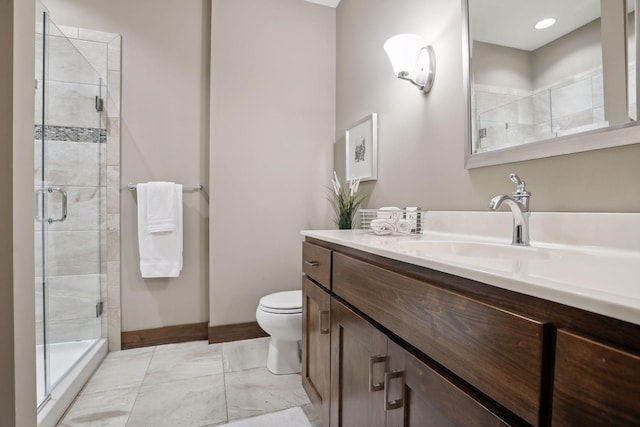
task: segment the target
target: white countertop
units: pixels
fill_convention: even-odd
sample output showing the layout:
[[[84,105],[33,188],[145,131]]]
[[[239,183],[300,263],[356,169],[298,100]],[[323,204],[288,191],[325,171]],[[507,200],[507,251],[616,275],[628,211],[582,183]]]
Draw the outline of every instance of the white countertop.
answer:
[[[542,240],[543,233],[537,233],[541,240],[535,241],[534,224],[546,224],[550,217],[539,214],[535,221],[532,213],[531,247],[523,249],[533,256],[514,257],[506,256],[500,250],[494,258],[492,248],[511,250],[509,237],[490,235],[481,239],[476,235],[453,233],[447,227],[429,226],[442,221],[426,221],[430,229],[419,235],[391,236],[376,236],[371,231],[357,230],[310,230],[301,232],[305,236],[360,250],[388,258],[421,266],[521,293],[579,308],[640,325],[640,251],[636,250],[634,238],[640,237],[640,227],[625,231],[633,237],[619,247],[606,247],[591,245],[578,245],[551,243]],[[488,244],[485,256],[441,252],[438,245],[451,243],[467,242]],[[587,228],[589,239],[597,241],[596,235],[603,227]],[[424,248],[421,241],[430,241],[437,243],[434,250],[428,243]],[[481,221],[486,228],[486,214],[480,213]],[[503,216],[497,228],[503,229],[505,221]],[[510,231],[510,214],[506,222],[508,235]],[[585,225],[583,217],[578,223],[584,229]],[[629,217],[625,216],[625,227],[629,226]],[[631,213],[635,228],[636,215]],[[610,240],[610,230],[605,230]],[[419,241],[412,244],[406,241]],[[575,228],[576,221],[571,222]]]

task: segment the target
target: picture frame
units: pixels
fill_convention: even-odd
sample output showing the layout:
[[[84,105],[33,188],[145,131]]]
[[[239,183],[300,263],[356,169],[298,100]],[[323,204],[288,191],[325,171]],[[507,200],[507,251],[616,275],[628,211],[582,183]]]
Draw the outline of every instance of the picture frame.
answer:
[[[345,167],[345,177],[347,181],[358,178],[362,181],[366,181],[377,180],[378,168],[378,122],[376,113],[371,113],[348,128],[345,133],[346,160]]]

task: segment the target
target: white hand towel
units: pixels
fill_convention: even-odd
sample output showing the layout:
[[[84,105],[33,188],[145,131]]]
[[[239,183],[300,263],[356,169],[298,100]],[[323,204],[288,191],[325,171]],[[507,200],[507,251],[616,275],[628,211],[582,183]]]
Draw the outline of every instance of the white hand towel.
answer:
[[[149,182],[147,185],[146,195],[147,205],[147,231],[150,233],[173,231],[176,227],[177,205],[175,195],[175,184],[171,182]],[[141,196],[138,192],[138,200]]]
[[[174,231],[152,233],[148,231],[147,219],[148,215],[147,196],[148,184],[138,184],[137,188],[138,202],[138,234],[140,265],[140,270],[143,278],[178,277],[183,265],[183,219],[182,196],[182,185],[175,183],[173,197],[175,201],[176,218]]]
[[[396,227],[393,222],[387,219],[376,219],[371,221],[370,226],[373,231],[376,235],[386,235],[394,233],[396,231]]]
[[[412,222],[409,220],[404,219],[400,219],[395,224],[397,232],[401,234],[410,234],[412,229]]]

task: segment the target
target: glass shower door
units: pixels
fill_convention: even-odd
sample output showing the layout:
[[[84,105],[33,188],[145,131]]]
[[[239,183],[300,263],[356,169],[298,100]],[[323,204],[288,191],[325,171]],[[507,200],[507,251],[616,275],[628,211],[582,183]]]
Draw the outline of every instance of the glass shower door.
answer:
[[[54,387],[101,336],[101,245],[106,227],[104,211],[105,200],[104,135],[101,124],[103,89],[101,77],[83,56],[78,49],[50,19],[47,13],[43,11],[36,34],[36,51],[35,190],[36,310],[38,405],[45,403]]]

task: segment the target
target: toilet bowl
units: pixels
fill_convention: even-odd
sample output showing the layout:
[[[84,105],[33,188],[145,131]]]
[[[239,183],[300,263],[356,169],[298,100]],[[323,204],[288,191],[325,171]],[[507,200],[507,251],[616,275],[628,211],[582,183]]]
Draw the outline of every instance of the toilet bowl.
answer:
[[[273,293],[262,297],[256,312],[256,319],[261,328],[270,335],[270,340],[267,361],[267,369],[274,374],[286,374],[299,373],[301,369],[301,361],[300,344],[302,337],[302,290]]]

